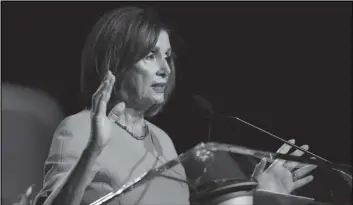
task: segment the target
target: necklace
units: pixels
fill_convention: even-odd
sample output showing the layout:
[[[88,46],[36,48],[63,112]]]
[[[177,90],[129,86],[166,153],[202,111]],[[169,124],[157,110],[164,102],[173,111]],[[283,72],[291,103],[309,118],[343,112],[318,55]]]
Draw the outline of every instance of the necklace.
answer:
[[[128,127],[121,124],[117,121],[115,121],[116,124],[123,129],[130,135],[134,138],[138,140],[142,140],[146,138],[150,133],[150,131],[148,126],[144,121],[144,128],[143,126],[144,132],[142,136],[139,136],[134,133],[127,128]]]

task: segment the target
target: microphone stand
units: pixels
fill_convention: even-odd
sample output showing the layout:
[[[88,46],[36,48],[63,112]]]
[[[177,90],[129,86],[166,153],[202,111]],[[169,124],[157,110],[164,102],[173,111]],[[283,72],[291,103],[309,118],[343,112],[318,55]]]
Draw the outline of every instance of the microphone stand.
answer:
[[[212,126],[212,122],[210,119],[208,122],[208,141],[206,142],[211,142],[211,138],[212,128],[211,130]]]
[[[252,124],[238,117],[221,114],[218,114],[219,116],[224,117],[230,119],[234,119],[241,122],[262,132],[267,134],[276,139],[282,141],[282,142],[291,146],[315,158],[320,160],[325,164],[331,165],[331,166],[336,164],[326,159],[315,154],[300,147],[281,138],[271,133]],[[349,186],[352,187],[352,175],[351,175],[340,169],[331,167],[332,169],[333,170],[337,172],[342,176],[343,176],[344,180],[348,182]]]

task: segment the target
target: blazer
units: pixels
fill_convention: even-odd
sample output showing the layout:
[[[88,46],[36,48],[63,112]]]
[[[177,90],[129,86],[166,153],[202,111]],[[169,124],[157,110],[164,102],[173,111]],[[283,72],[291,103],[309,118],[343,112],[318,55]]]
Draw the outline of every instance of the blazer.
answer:
[[[150,136],[141,141],[132,138],[125,130],[114,124],[110,133],[111,139],[109,143],[98,157],[92,170],[95,176],[91,183],[87,188],[80,205],[87,205],[112,191],[116,190],[124,184],[140,176],[145,172],[162,164],[178,156],[177,155],[173,142],[165,132],[151,123],[147,122],[151,132]],[[68,117],[62,121],[55,132],[49,152],[44,167],[45,175],[43,187],[35,199],[35,204],[38,205],[42,204],[52,191],[62,180],[77,161],[88,142],[90,131],[90,113],[87,109]],[[178,165],[171,170],[141,186],[108,203],[109,205],[118,204],[126,205],[139,204],[153,205],[161,204],[180,205],[189,204],[189,190],[186,181],[185,171],[182,165]],[[176,178],[179,180],[174,180],[170,178]]]

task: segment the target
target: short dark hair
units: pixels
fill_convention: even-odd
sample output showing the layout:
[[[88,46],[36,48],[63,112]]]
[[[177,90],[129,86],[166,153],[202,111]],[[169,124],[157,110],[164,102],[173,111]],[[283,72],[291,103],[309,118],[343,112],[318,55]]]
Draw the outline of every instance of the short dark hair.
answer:
[[[108,106],[107,113],[113,108],[117,102],[118,93],[117,92],[120,88],[123,79],[127,71],[136,63],[148,54],[156,45],[160,32],[163,30],[170,34],[170,30],[160,21],[157,13],[151,9],[144,9],[136,7],[123,7],[104,14],[101,18],[94,26],[87,38],[82,52],[81,65],[81,91],[86,105],[91,107],[91,98],[103,79],[109,69],[116,77],[116,82]],[[172,54],[169,64],[171,71],[165,93],[165,100],[163,104],[153,106],[145,113],[146,117],[151,117],[158,113],[168,100],[175,86],[175,74],[174,57]]]

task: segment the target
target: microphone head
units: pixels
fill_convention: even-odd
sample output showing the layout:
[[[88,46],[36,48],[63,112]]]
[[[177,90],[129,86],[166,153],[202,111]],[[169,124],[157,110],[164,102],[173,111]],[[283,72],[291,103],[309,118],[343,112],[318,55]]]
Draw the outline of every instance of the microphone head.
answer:
[[[192,97],[195,105],[201,112],[202,113],[208,118],[213,118],[214,112],[212,104],[207,100],[203,97],[199,95],[193,95]]]

